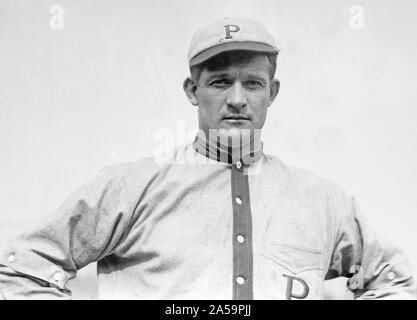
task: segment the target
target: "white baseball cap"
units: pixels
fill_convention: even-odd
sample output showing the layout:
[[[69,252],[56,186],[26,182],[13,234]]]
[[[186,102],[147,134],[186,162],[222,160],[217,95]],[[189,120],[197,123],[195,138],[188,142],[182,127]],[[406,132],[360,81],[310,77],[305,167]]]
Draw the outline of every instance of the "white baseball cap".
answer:
[[[263,24],[249,19],[237,18],[226,18],[222,20],[212,23],[197,30],[193,36],[189,47],[188,58],[190,66],[196,65],[220,53],[227,51],[241,50],[262,52],[278,54],[279,50],[274,39]]]

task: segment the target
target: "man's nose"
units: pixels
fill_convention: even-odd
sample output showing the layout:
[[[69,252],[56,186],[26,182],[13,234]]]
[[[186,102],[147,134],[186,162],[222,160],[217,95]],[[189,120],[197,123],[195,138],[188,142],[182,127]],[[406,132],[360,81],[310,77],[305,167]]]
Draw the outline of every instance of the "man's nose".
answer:
[[[227,101],[227,105],[230,107],[237,108],[242,108],[246,106],[247,102],[246,98],[245,91],[240,82],[237,82],[233,84],[233,85],[229,90]]]

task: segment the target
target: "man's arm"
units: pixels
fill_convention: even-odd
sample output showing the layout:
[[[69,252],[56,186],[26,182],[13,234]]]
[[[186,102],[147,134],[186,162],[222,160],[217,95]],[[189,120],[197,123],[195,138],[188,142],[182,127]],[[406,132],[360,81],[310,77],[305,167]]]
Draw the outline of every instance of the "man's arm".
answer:
[[[348,195],[342,190],[336,190],[336,212],[340,213],[337,217],[337,236],[336,243],[329,269],[329,274],[348,277],[347,287],[354,293],[355,299],[416,299],[416,286],[411,267],[406,257],[400,249],[382,239],[370,226],[361,212],[355,198]]]
[[[70,292],[66,287],[67,282],[76,276],[77,270],[110,254],[116,245],[123,237],[129,228],[131,211],[127,208],[125,193],[126,189],[123,185],[123,180],[112,172],[111,168],[104,170],[94,179],[74,192],[54,213],[48,221],[23,234],[13,241],[4,252],[0,254],[0,298],[9,299],[43,299],[70,298]]]

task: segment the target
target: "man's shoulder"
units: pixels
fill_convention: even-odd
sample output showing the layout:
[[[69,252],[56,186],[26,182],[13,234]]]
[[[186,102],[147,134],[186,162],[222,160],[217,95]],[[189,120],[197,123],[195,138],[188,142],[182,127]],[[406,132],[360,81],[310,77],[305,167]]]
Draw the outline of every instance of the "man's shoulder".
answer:
[[[111,179],[122,179],[126,181],[138,181],[138,182],[151,179],[168,171],[181,155],[185,153],[189,145],[184,145],[168,150],[162,154],[147,156],[131,161],[107,166],[102,169],[99,174],[107,177]]]
[[[117,175],[115,176],[124,175],[130,175],[136,173],[150,173],[159,170],[163,167],[159,163],[154,160],[154,157],[150,156],[146,156],[141,158],[130,161],[110,165],[106,166],[102,169],[103,172],[107,172],[111,175]]]
[[[315,193],[319,192],[346,193],[345,188],[328,178],[315,173],[307,169],[302,168],[290,165],[287,164],[278,157],[273,155],[265,155],[266,158],[266,162],[270,164],[273,168],[279,172],[283,179],[285,179],[286,183],[300,191],[302,190]]]

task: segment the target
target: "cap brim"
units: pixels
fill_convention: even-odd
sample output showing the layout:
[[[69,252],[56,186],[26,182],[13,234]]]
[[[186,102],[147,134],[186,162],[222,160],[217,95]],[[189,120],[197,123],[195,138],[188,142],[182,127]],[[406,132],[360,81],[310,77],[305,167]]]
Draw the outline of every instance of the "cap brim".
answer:
[[[251,42],[247,41],[248,42],[234,42],[224,43],[207,49],[203,51],[194,57],[190,60],[189,65],[192,66],[199,64],[205,61],[218,54],[228,51],[235,51],[239,50],[248,51],[262,52],[271,53],[278,53],[277,49],[269,45],[262,43],[255,42]]]

